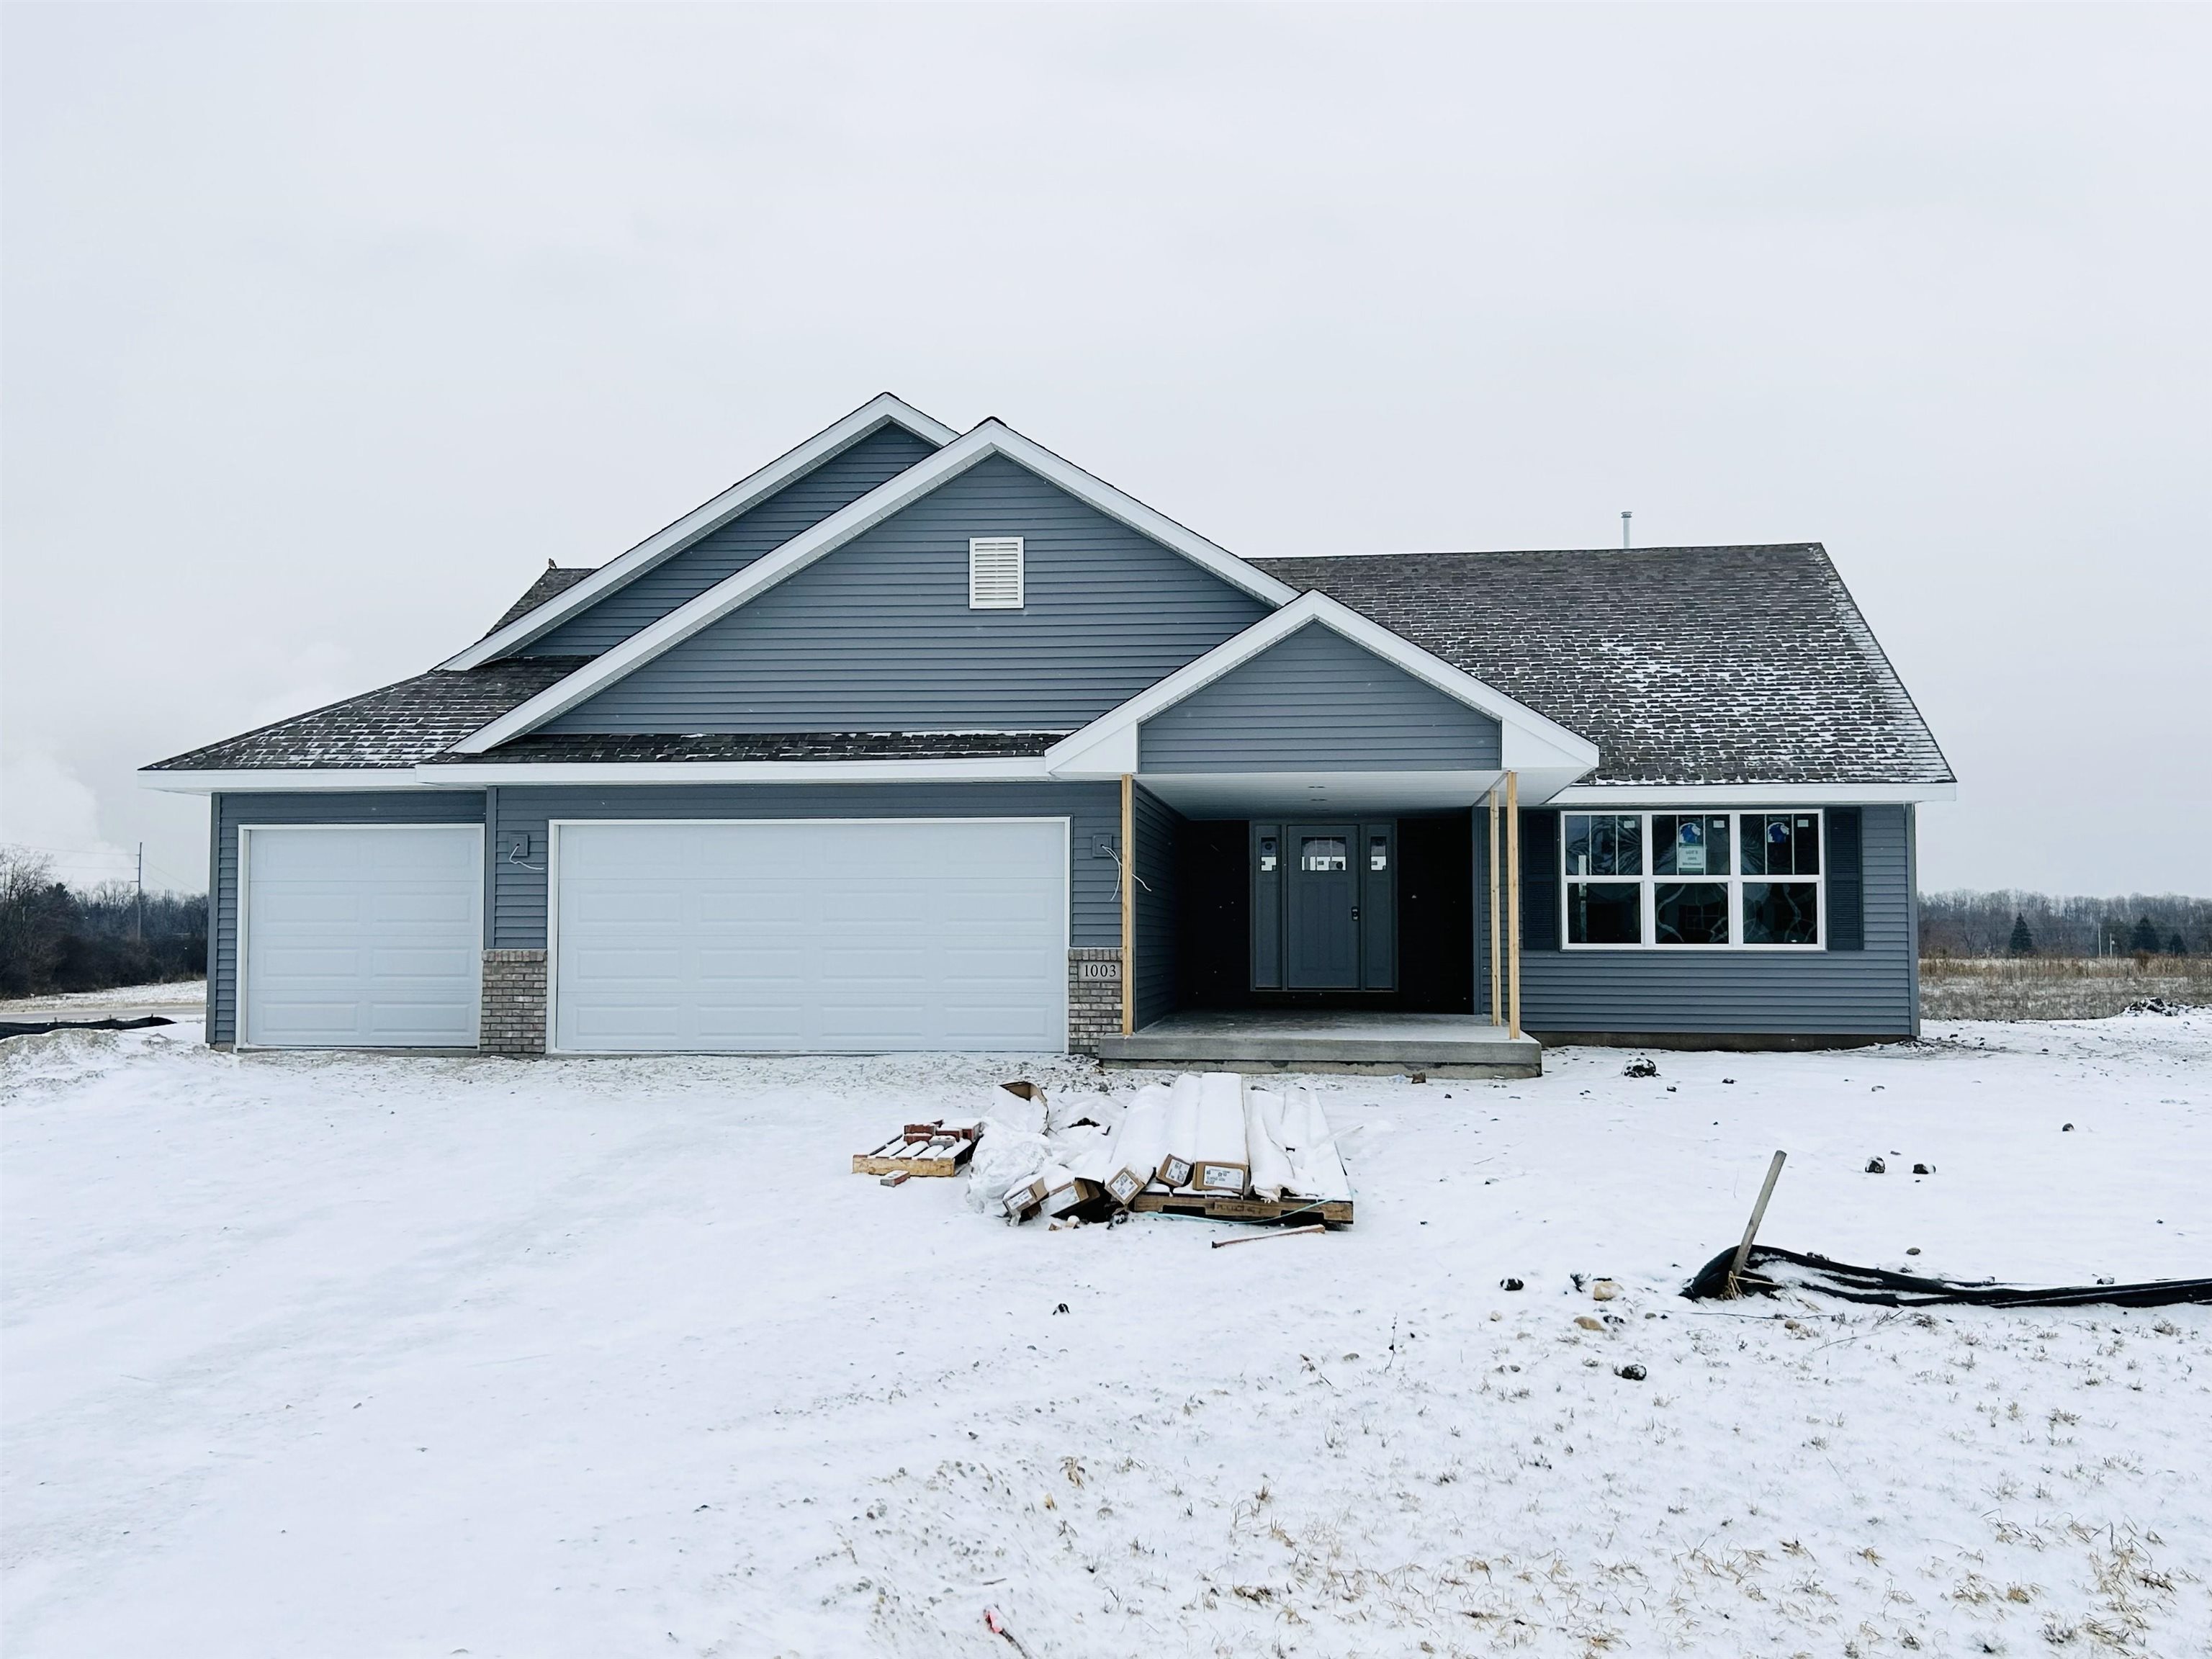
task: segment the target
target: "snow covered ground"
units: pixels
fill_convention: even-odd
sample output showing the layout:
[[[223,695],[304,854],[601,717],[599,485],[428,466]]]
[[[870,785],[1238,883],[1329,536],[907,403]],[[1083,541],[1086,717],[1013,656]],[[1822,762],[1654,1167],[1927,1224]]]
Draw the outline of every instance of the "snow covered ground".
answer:
[[[1058,1232],[981,1218],[951,1181],[887,1188],[846,1172],[849,1157],[909,1116],[970,1111],[1001,1077],[1096,1081],[1066,1060],[519,1061],[210,1054],[193,1025],[0,1043],[4,1228],[4,1618],[11,1656],[1002,1655],[980,1614],[995,1603],[1036,1659],[1127,1655],[2203,1653],[2212,1635],[2212,1310],[1905,1315],[1807,1304],[1692,1306],[1674,1289],[1738,1231],[1772,1148],[1791,1153],[1764,1237],[1861,1262],[2052,1283],[2212,1272],[2212,1014],[1945,1029],[1923,1046],[1820,1055],[1657,1054],[1658,1079],[1627,1079],[1620,1052],[1559,1050],[1532,1083],[1313,1079],[1349,1143],[1361,1218],[1352,1231],[1211,1251],[1216,1224],[1161,1218]],[[1572,1274],[1611,1274],[1623,1295],[1598,1304]]]

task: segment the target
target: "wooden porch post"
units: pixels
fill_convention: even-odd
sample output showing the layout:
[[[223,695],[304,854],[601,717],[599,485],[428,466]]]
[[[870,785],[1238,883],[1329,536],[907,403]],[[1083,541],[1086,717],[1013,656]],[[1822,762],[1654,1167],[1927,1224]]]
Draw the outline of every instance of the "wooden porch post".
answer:
[[[1522,1035],[1521,1023],[1521,867],[1518,830],[1517,772],[1509,770],[1505,775],[1506,798],[1505,804],[1508,875],[1507,930],[1510,945],[1508,955],[1508,994],[1510,1035],[1516,1040]]]
[[[1498,786],[1493,785],[1488,794],[1488,836],[1489,989],[1488,1011],[1492,1025],[1503,1024],[1502,989],[1503,963],[1501,955],[1499,808]]]
[[[1133,777],[1124,774],[1121,778],[1120,829],[1121,859],[1118,866],[1121,892],[1121,1034],[1127,1036],[1133,1033],[1133,939],[1134,936],[1133,822]]]

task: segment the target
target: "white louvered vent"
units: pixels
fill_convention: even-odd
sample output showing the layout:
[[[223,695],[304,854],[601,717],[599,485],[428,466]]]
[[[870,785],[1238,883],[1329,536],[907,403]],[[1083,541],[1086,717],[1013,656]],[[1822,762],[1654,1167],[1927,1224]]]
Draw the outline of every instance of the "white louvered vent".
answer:
[[[971,538],[969,544],[970,609],[1019,609],[1024,605],[1024,538],[1018,537]]]

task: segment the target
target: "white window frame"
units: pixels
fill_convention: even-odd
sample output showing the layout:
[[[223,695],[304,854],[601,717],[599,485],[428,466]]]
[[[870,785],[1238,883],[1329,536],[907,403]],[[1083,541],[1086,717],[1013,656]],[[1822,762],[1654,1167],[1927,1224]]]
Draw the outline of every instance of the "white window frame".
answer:
[[[1558,934],[1560,950],[1570,951],[1644,951],[1671,955],[1716,951],[1802,954],[1826,950],[1829,914],[1826,887],[1832,852],[1825,809],[1798,807],[1671,807],[1642,808],[1577,806],[1560,809],[1556,866],[1559,884]],[[1741,872],[1742,819],[1769,815],[1811,816],[1819,820],[1820,870],[1813,876],[1747,876]],[[1729,856],[1724,878],[1656,874],[1652,821],[1656,817],[1727,817],[1730,822]],[[1723,944],[1662,944],[1656,938],[1656,885],[1685,881],[1726,884],[1730,939]],[[1642,872],[1637,876],[1577,876],[1568,872],[1565,817],[1571,816],[1638,817],[1641,822]],[[1808,884],[1816,887],[1815,937],[1809,944],[1747,943],[1743,936],[1743,886],[1747,882],[1763,884],[1772,881]],[[1578,881],[1638,885],[1641,941],[1638,943],[1571,943],[1569,938],[1570,884]]]
[[[972,610],[1020,610],[1025,604],[1025,538],[1019,536],[972,537],[969,543],[969,606]],[[979,589],[979,560],[990,556],[1002,556],[1011,552],[1013,578],[1012,598],[987,595]]]

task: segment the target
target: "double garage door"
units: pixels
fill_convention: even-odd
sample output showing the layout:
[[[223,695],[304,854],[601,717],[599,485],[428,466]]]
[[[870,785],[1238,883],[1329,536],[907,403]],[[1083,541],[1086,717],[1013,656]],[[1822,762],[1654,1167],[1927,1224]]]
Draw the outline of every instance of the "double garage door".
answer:
[[[1059,819],[556,823],[550,855],[550,1047],[562,1052],[857,1052],[941,1048],[1056,1050],[1065,1048],[1068,833]],[[264,829],[249,832],[244,1035],[248,1042],[305,1046],[471,1046],[475,1039],[482,918],[479,830],[410,826],[355,830]]]

